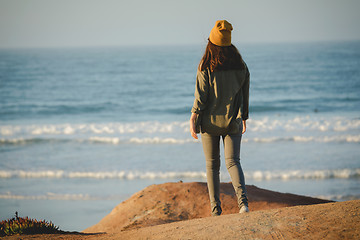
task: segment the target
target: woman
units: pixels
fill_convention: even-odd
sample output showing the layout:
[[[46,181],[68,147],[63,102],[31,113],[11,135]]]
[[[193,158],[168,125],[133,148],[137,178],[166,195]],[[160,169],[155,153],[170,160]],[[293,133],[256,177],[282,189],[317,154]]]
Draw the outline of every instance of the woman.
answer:
[[[211,212],[213,216],[218,216],[222,213],[220,198],[220,180],[219,176],[220,164],[220,138],[223,139],[226,166],[230,175],[237,197],[240,213],[248,212],[248,202],[246,194],[244,175],[240,163],[240,146],[242,134],[246,132],[246,120],[248,119],[249,99],[249,71],[239,52],[234,45],[231,44],[231,37],[232,25],[224,19],[216,22],[215,27],[211,30],[207,47],[198,68],[197,74],[195,94],[195,99],[190,120],[190,131],[192,136],[197,139],[196,121],[200,121],[201,135],[202,143],[206,161],[207,182],[211,206]]]

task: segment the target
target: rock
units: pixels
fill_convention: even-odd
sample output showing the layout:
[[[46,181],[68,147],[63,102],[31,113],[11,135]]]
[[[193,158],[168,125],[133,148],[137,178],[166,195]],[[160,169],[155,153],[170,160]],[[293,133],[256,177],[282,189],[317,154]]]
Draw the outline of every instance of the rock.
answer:
[[[210,216],[210,206],[207,187],[206,183],[199,182],[185,183],[180,182],[176,183],[166,183],[158,185],[152,185],[135,194],[127,200],[121,203],[117,206],[97,224],[84,230],[85,233],[103,232],[112,233],[133,229],[185,220],[208,217]],[[306,205],[332,202],[330,201],[308,197],[285,193],[280,193],[259,188],[255,186],[247,186],[250,211],[254,211],[301,205]],[[221,188],[220,198],[222,203],[223,215],[235,213],[239,211],[234,190],[231,183],[221,183]]]

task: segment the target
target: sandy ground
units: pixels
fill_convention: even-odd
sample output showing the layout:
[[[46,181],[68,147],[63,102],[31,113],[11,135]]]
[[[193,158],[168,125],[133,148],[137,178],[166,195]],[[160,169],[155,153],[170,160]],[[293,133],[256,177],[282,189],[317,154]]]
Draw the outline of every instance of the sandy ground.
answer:
[[[224,215],[216,217],[209,217],[209,205],[205,183],[167,183],[159,185],[152,185],[137,193],[114,208],[112,212],[106,216],[97,224],[87,229],[82,233],[29,235],[5,237],[4,239],[100,239],[106,240],[111,239],[360,239],[360,200],[326,203],[322,200],[290,194],[279,193],[258,188],[254,186],[248,186],[250,213],[239,214],[231,185],[223,182],[221,198],[224,208]]]
[[[118,238],[116,239],[239,239],[343,239],[360,239],[360,201],[349,201],[351,202],[331,203],[318,205],[300,206],[252,212],[247,214],[233,214],[216,217],[210,217],[201,219],[197,219],[145,228],[133,230],[106,236],[102,239]]]

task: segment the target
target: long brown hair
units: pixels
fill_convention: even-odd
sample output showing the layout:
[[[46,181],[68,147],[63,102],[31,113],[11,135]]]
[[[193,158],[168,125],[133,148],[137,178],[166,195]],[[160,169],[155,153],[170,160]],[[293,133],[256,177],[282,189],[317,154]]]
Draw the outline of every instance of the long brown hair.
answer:
[[[199,69],[202,71],[209,67],[211,72],[218,71],[234,70],[238,69],[240,70],[245,68],[245,64],[238,50],[235,46],[231,44],[230,46],[222,47],[216,45],[208,41],[207,48],[206,46],[205,52],[199,65]]]

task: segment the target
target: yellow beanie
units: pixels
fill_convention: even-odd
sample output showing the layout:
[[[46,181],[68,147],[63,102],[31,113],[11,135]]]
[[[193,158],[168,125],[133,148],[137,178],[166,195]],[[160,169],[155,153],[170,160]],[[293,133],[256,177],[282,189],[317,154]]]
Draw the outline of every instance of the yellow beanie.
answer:
[[[218,46],[230,46],[231,44],[231,32],[233,29],[231,24],[225,20],[218,20],[213,28],[210,33],[209,40],[214,44]]]

